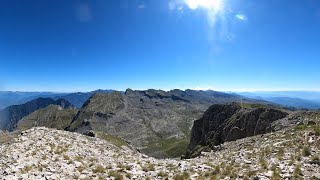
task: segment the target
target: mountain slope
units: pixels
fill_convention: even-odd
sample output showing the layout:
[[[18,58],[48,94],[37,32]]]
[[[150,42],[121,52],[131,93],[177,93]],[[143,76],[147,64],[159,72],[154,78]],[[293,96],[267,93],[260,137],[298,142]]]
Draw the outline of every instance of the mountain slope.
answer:
[[[0,129],[5,130],[12,131],[16,126],[19,121],[20,120],[24,117],[39,109],[44,108],[51,104],[58,105],[59,105],[64,108],[74,107],[69,102],[63,99],[54,100],[49,98],[39,98],[34,100],[33,100],[24,104],[10,106],[0,111]]]
[[[33,127],[39,127],[43,126],[44,127],[53,128],[61,130],[63,130],[68,126],[69,126],[73,118],[76,114],[77,110],[73,108],[63,109],[61,106],[57,105],[50,105],[45,108],[41,109],[40,109],[21,119],[15,129],[18,130],[24,130],[29,129]]]
[[[109,94],[98,93],[91,97],[82,107],[74,119],[68,130],[83,133],[90,130],[105,132],[122,138],[130,142],[135,146],[141,149],[141,151],[153,156],[159,157],[178,156],[182,155],[187,145],[193,121],[200,118],[204,111],[213,103],[226,103],[236,101],[250,102],[250,100],[242,99],[241,97],[213,91],[195,91],[189,90],[183,91],[179,90],[165,91],[158,90],[134,91],[129,89],[123,94],[116,92]]]

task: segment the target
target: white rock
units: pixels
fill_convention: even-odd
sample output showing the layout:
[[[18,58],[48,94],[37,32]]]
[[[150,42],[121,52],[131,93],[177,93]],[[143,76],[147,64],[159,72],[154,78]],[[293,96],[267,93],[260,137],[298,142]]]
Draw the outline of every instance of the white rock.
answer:
[[[74,163],[77,168],[81,166],[82,164],[82,163],[78,161],[74,161]]]
[[[268,177],[272,177],[273,173],[273,171],[268,171],[268,172],[264,174],[264,175]]]
[[[244,163],[249,164],[253,163],[251,162],[253,161],[247,160],[245,158]]]
[[[81,174],[79,177],[79,179],[86,179],[87,176],[85,174]]]

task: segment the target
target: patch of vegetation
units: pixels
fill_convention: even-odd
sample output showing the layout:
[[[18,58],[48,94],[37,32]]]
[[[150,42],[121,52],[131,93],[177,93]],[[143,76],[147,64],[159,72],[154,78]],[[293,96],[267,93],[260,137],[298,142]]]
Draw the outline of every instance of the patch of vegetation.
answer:
[[[264,169],[267,169],[268,167],[267,162],[265,158],[261,157],[259,160],[259,162],[260,166]]]
[[[311,157],[311,160],[314,161],[319,161],[320,160],[319,156],[315,155]]]
[[[142,170],[146,172],[150,171],[154,171],[155,170],[154,166],[155,165],[151,163],[147,163],[146,165],[142,167]]]
[[[302,155],[306,157],[311,155],[311,152],[309,147],[305,146],[304,146],[302,151]]]
[[[53,152],[56,154],[60,154],[64,152],[67,152],[68,151],[68,147],[58,146],[57,146],[56,150]]]
[[[303,131],[307,129],[308,128],[307,125],[306,125],[302,124],[304,125],[299,125],[295,126],[294,130],[297,131]]]
[[[219,165],[215,166],[215,167],[212,173],[214,175],[218,175],[221,171],[220,170],[220,166]]]
[[[109,176],[114,177],[115,180],[123,180],[126,179],[122,176],[124,175],[120,175],[122,174],[116,171],[111,171],[107,174],[109,174]]]
[[[160,177],[161,177],[165,178],[169,176],[168,175],[166,172],[162,171],[161,171],[156,174]]]
[[[168,170],[173,171],[177,168],[174,164],[167,164],[166,167]]]
[[[84,158],[80,156],[76,156],[75,159],[77,161],[81,162],[83,159]]]
[[[272,176],[272,178],[270,179],[275,180],[281,180],[282,179],[278,170],[274,170]]]
[[[300,164],[296,165],[296,166],[294,170],[293,175],[295,179],[301,179],[301,177],[303,174],[302,175],[301,165]]]
[[[147,154],[151,154],[156,151],[161,153],[164,157],[173,158],[180,157],[185,154],[187,147],[189,143],[189,139],[187,136],[186,138],[180,139],[173,138],[167,139],[163,139],[156,142],[152,143],[147,146],[147,148],[142,149],[143,152]]]
[[[80,173],[86,168],[83,166],[79,166],[77,169]]]
[[[291,154],[290,157],[289,165],[293,165],[295,163],[295,159],[293,154]]]
[[[256,176],[257,172],[258,171],[253,170],[249,170],[245,172],[245,176],[250,177],[248,178]]]
[[[131,177],[133,176],[129,173],[126,173],[126,177],[129,179],[133,178]]]
[[[106,169],[105,171],[105,168],[100,165],[99,165],[97,166],[93,169],[94,174],[95,173],[105,173]]]
[[[282,160],[284,155],[284,148],[282,147],[281,146],[278,150],[277,155],[279,160]]]
[[[129,147],[126,141],[118,137],[111,135],[101,132],[95,132],[95,134],[96,134],[98,138],[105,140],[120,148],[123,146],[125,146]]]
[[[68,155],[64,154],[63,156],[64,160],[70,160],[70,157]]]
[[[48,159],[47,158],[46,154],[45,156],[44,154],[41,159],[44,160]]]
[[[315,125],[314,127],[313,125],[313,131],[314,129],[315,136],[320,136],[320,125]]]
[[[32,166],[27,166],[29,165],[25,166],[21,169],[21,173],[26,174],[24,173],[28,173],[31,169],[32,171]]]
[[[188,180],[190,178],[190,174],[189,173],[184,171],[183,173],[174,175],[173,179],[176,180]]]

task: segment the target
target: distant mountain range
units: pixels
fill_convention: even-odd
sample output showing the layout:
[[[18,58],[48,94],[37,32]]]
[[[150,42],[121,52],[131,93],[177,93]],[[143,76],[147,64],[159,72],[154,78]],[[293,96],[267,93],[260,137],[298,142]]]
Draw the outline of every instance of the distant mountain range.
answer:
[[[88,92],[65,93],[42,92],[24,92],[4,91],[0,91],[0,110],[12,105],[17,105],[22,104],[27,102],[41,97],[44,98],[50,98],[56,100],[61,98],[67,100],[77,108],[81,108],[84,102],[88,100],[94,93],[101,92],[112,92],[115,90],[100,90],[99,88],[99,90]]]
[[[0,109],[4,109],[6,107],[13,105],[17,105],[25,103],[34,99],[36,99],[40,97],[44,97],[42,98],[53,96],[53,97],[58,95],[58,94],[56,93],[44,92],[23,92],[5,91],[0,91]],[[62,95],[63,94],[59,94],[60,95]]]
[[[274,103],[285,106],[290,107],[301,109],[311,109],[313,110],[320,109],[320,92],[302,91],[263,91],[259,92],[233,92],[236,94],[255,99],[268,101]]]

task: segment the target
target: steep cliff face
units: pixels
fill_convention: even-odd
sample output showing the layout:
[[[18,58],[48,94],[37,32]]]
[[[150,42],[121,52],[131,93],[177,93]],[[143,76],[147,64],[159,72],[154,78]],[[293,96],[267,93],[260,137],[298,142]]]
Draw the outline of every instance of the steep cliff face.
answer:
[[[124,94],[116,92],[110,94],[98,93],[91,97],[83,106],[74,119],[68,130],[83,133],[89,130],[105,132],[122,138],[128,141],[149,155],[158,157],[179,156],[183,154],[187,146],[193,121],[200,118],[206,109],[214,103],[225,103],[235,101],[242,101],[241,97],[228,94],[211,91],[196,91],[188,90],[184,91],[178,90],[167,91],[157,90],[136,91],[129,89]]]
[[[260,134],[264,134],[273,130],[272,123],[278,120],[286,117],[288,113],[275,109],[266,107],[258,107],[254,108],[248,107],[244,107],[240,104],[236,103],[225,105],[221,105],[217,104],[212,106],[204,113],[203,117],[195,121],[192,129],[190,143],[188,147],[188,151],[186,155],[187,158],[195,156],[200,153],[202,149],[210,148],[228,141],[232,141],[243,138]]]
[[[54,100],[49,98],[40,98],[33,100],[24,104],[18,105],[10,106],[0,111],[0,129],[4,130],[11,131],[15,128],[18,122],[24,117],[30,114],[39,109],[44,108],[51,104],[60,106],[63,108],[67,108],[74,107],[69,102],[63,99]]]

